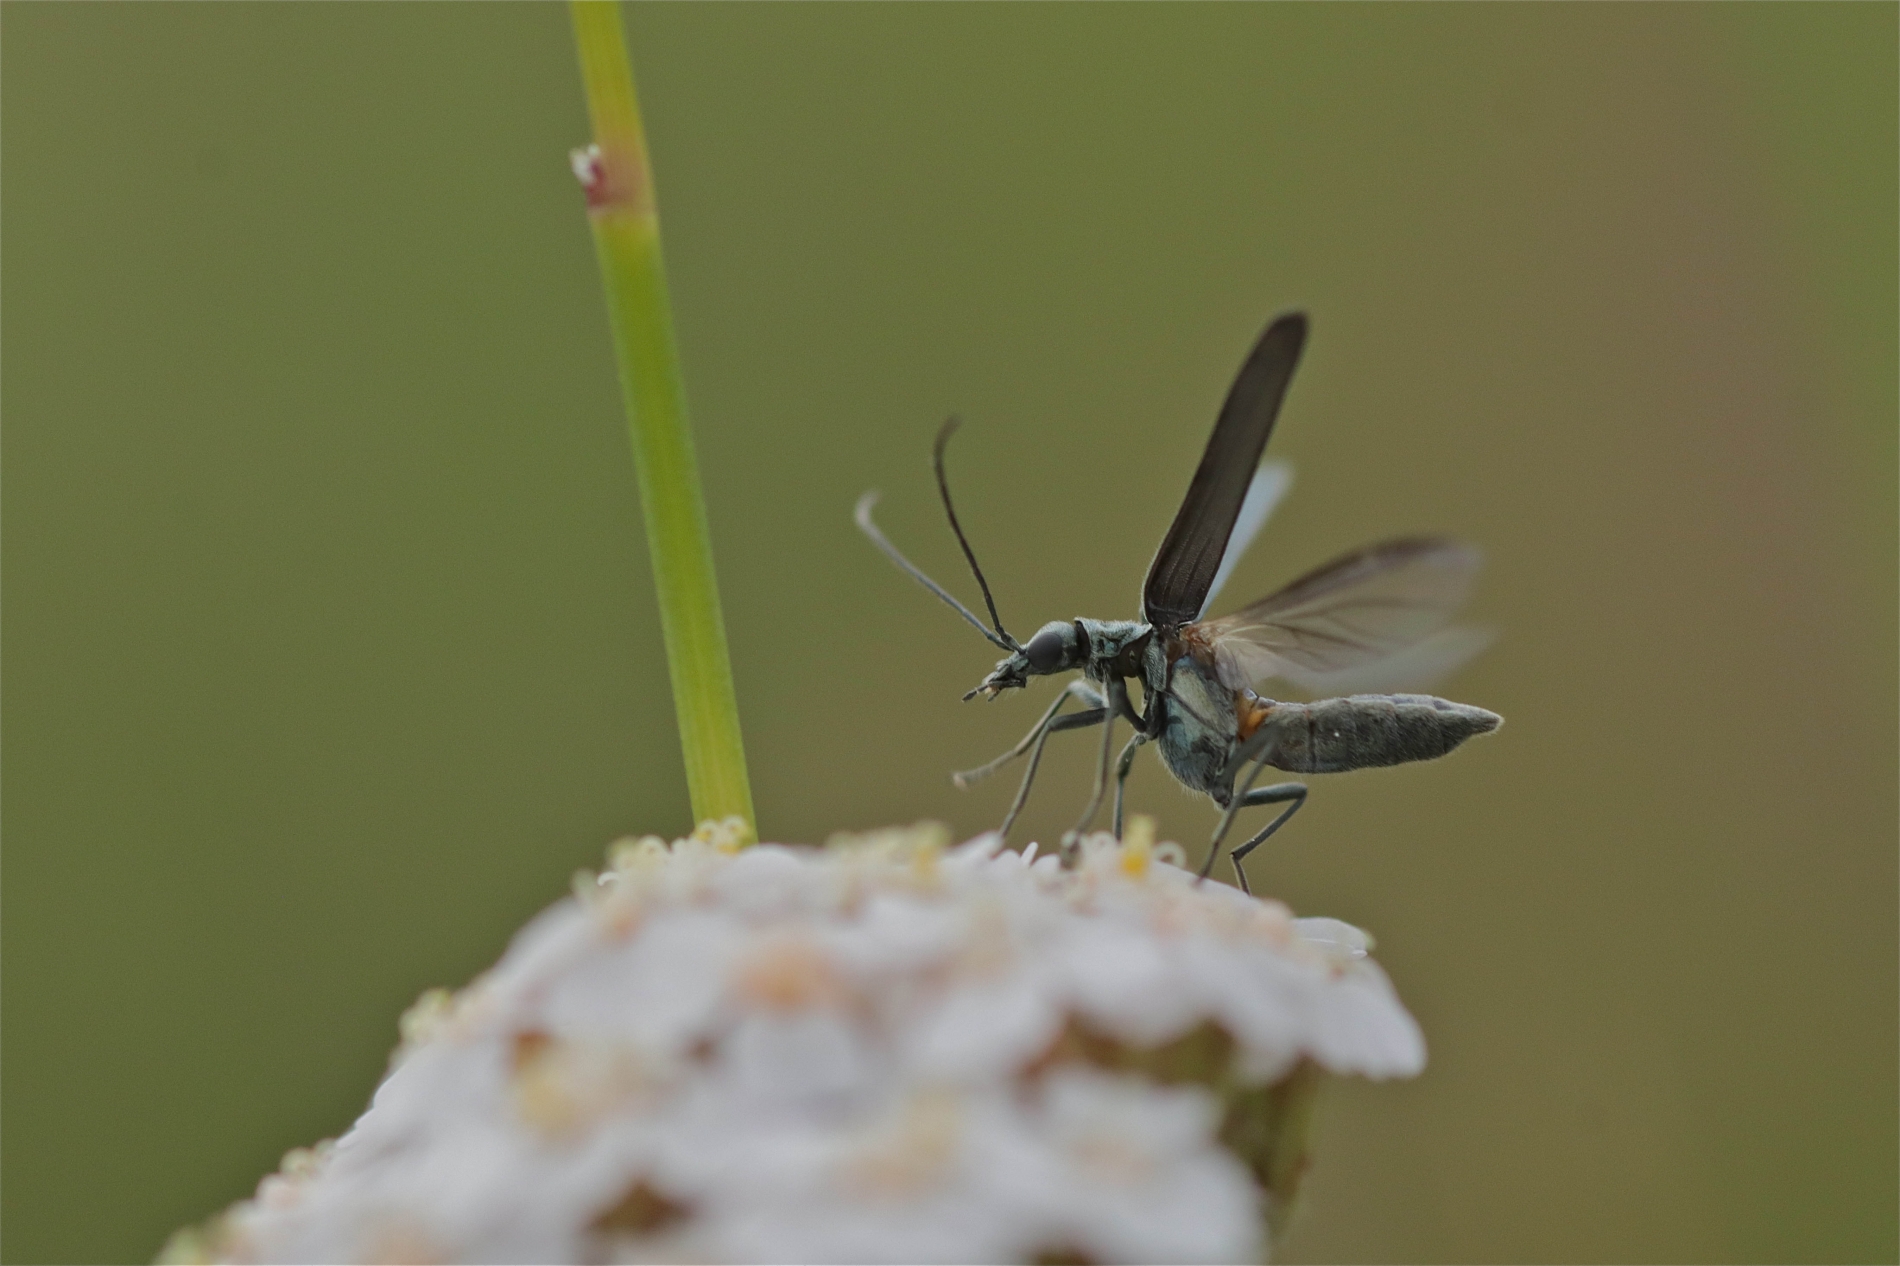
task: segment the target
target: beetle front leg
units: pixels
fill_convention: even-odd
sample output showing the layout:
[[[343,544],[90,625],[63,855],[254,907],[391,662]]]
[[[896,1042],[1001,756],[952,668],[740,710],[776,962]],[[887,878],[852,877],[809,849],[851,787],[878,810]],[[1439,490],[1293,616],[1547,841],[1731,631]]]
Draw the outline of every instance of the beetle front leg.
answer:
[[[1038,768],[1044,745],[1049,734],[1065,729],[1082,728],[1102,722],[1109,714],[1105,699],[1084,681],[1078,680],[1071,683],[1050,707],[1032,731],[1017,746],[978,770],[954,776],[958,786],[965,786],[971,777],[987,774],[1027,748],[1030,752],[1029,762],[1018,791],[998,832],[1005,838],[1024,806]],[[1058,716],[1059,710],[1071,696],[1099,705],[1081,712]]]
[[[966,789],[972,783],[990,775],[1014,759],[1023,755],[1049,731],[1057,715],[1071,698],[1079,699],[1098,711],[1106,708],[1107,700],[1084,680],[1077,679],[1070,682],[1021,741],[995,759],[973,769],[955,772],[951,776],[953,783],[960,789]],[[1073,728],[1073,725],[1055,725],[1056,729]]]

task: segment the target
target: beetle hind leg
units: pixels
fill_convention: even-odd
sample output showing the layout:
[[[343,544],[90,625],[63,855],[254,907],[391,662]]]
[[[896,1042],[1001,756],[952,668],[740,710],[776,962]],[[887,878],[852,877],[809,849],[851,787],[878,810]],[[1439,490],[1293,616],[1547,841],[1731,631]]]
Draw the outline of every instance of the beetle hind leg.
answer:
[[[1207,879],[1220,852],[1220,848],[1240,808],[1280,803],[1289,804],[1264,829],[1233,851],[1232,858],[1239,888],[1252,895],[1241,864],[1243,858],[1278,830],[1303,805],[1308,789],[1296,781],[1255,789],[1252,784],[1266,767],[1265,761],[1256,761],[1243,784],[1230,797],[1211,841],[1207,856],[1197,876],[1197,882]],[[1230,767],[1252,755],[1249,744],[1243,746]]]
[[[1303,783],[1289,782],[1251,790],[1240,798],[1244,807],[1283,803],[1288,805],[1267,826],[1230,853],[1238,884],[1242,891],[1252,895],[1242,864],[1245,857],[1283,826],[1304,803],[1308,790]]]

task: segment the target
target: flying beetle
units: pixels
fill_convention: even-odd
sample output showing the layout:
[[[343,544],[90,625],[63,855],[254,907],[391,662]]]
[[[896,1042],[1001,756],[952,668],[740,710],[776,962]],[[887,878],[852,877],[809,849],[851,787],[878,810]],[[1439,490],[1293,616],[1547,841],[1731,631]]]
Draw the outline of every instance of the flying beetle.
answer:
[[[1092,796],[1079,822],[1063,837],[1066,856],[1100,810],[1109,778],[1115,721],[1125,718],[1136,730],[1115,765],[1114,832],[1121,834],[1124,785],[1137,749],[1152,742],[1174,778],[1224,809],[1200,874],[1205,879],[1240,808],[1285,805],[1270,822],[1231,853],[1239,886],[1249,891],[1242,861],[1302,807],[1308,789],[1297,781],[1254,787],[1264,767],[1304,774],[1329,773],[1436,758],[1501,724],[1500,716],[1481,708],[1420,694],[1362,694],[1285,703],[1254,692],[1254,684],[1277,677],[1316,694],[1345,682],[1449,667],[1482,647],[1482,636],[1447,625],[1479,565],[1476,549],[1445,537],[1407,537],[1372,545],[1331,561],[1231,615],[1204,620],[1205,611],[1286,484],[1284,469],[1260,461],[1308,334],[1305,314],[1292,312],[1271,321],[1247,357],[1226,398],[1184,500],[1149,567],[1142,589],[1141,620],[1076,619],[1046,623],[1024,644],[1008,634],[953,507],[943,457],[957,419],[945,423],[934,445],[933,464],[946,515],[983,594],[990,626],[904,557],[871,520],[877,493],[866,493],[856,507],[856,523],[886,555],[1007,653],[964,700],[1026,686],[1030,678],[1080,670],[1022,741],[986,765],[953,776],[961,787],[1028,753],[1029,766],[1001,829],[1006,835],[1026,799],[1049,734],[1101,724],[1103,733]],[[1127,687],[1132,678],[1142,686],[1143,710],[1136,712]],[[1082,710],[1063,713],[1072,699]]]

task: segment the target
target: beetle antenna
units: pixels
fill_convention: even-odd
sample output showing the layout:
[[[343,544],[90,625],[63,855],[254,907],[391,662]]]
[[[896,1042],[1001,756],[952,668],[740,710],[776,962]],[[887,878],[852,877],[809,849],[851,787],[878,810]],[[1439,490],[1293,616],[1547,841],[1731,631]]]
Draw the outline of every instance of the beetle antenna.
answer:
[[[950,524],[983,594],[993,624],[1003,643],[1013,650],[1020,650],[1019,646],[1002,625],[990,590],[961,527],[953,505],[944,465],[944,455],[948,440],[960,425],[960,419],[953,415],[946,419],[936,438],[933,450],[933,465],[941,496]]]
[[[1012,652],[1021,650],[1012,640],[1006,642],[985,626],[980,618],[908,560],[885,537],[871,518],[871,511],[880,496],[874,491],[865,493],[858,502],[855,512],[856,523],[872,542],[903,570],[966,619],[987,639],[1002,649]]]

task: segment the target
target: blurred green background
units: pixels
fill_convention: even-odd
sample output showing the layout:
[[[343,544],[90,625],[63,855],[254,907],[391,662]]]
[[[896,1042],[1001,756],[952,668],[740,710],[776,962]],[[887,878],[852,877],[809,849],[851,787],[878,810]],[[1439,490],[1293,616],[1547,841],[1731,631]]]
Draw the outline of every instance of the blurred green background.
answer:
[[[1302,1261],[1891,1261],[1896,1258],[1896,8],[1886,4],[1649,6],[633,7],[627,15],[651,130],[675,299],[763,833],[781,840],[934,816],[972,834],[1000,818],[1008,779],[959,795],[944,776],[1013,742],[1048,695],[959,705],[995,653],[855,535],[852,500],[882,487],[886,529],[944,581],[970,592],[927,477],[930,435],[950,410],[967,418],[952,458],[963,514],[1008,622],[1134,615],[1137,586],[1240,357],[1271,312],[1305,306],[1316,331],[1273,448],[1298,466],[1294,493],[1228,592],[1232,603],[1379,535],[1442,529],[1483,544],[1491,561],[1472,611],[1503,637],[1443,691],[1504,713],[1508,728],[1438,764],[1329,778],[1253,873],[1296,908],[1368,926],[1434,1052],[1415,1083],[1335,1088],[1305,1209],[1281,1256]],[[0,56],[4,305],[4,1255],[9,1262],[145,1260],[170,1229],[246,1194],[284,1150],[345,1129],[382,1070],[400,1010],[427,986],[467,981],[615,835],[690,827],[598,278],[566,150],[587,138],[566,13],[555,5],[6,5]],[[1053,749],[1022,838],[1056,834],[1080,803],[1092,744]],[[1131,794],[1171,837],[1198,842],[1214,818],[1144,757]]]

